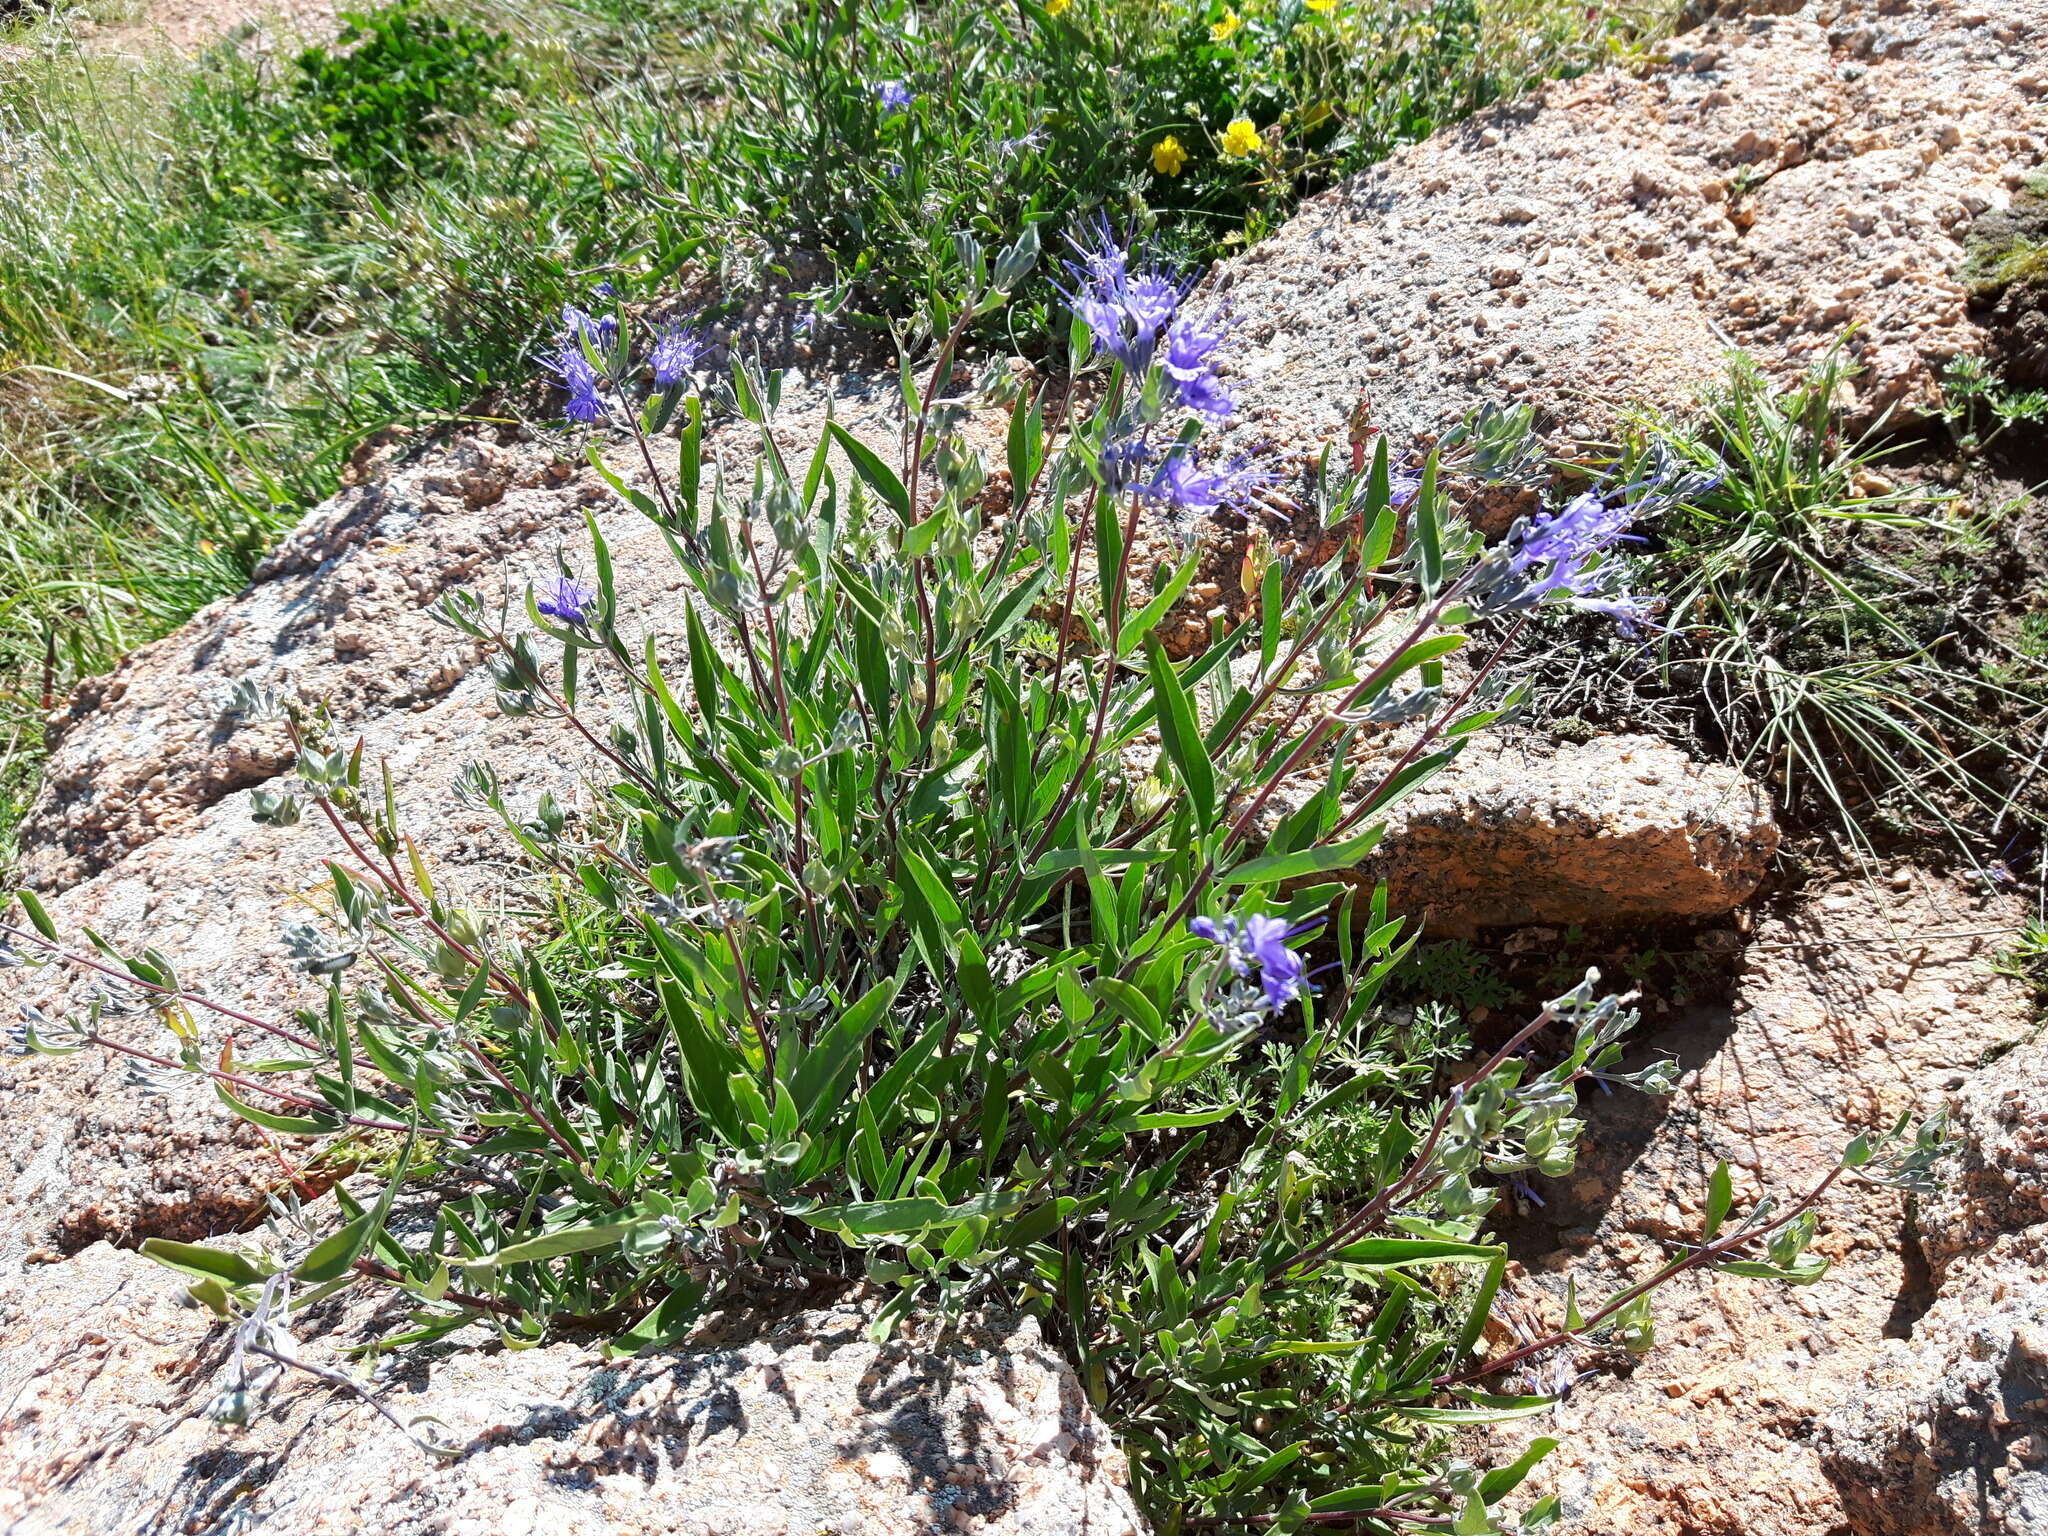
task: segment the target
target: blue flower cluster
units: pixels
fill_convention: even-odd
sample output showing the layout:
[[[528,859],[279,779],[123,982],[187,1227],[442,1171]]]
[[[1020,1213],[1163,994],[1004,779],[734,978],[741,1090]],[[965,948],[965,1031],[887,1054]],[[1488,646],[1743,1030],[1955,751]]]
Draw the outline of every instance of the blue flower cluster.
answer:
[[[1229,419],[1235,404],[1218,371],[1231,329],[1219,316],[1184,312],[1183,306],[1192,284],[1142,248],[1119,240],[1105,219],[1068,238],[1075,257],[1068,264],[1069,286],[1062,290],[1076,316],[1087,326],[1095,352],[1120,364],[1141,394],[1156,363],[1159,407],[1185,409],[1214,424]],[[1158,410],[1124,421],[1102,452],[1100,466],[1105,486],[1112,494],[1134,493],[1185,516],[1202,517],[1243,502],[1271,480],[1265,468],[1240,461],[1224,467],[1205,467],[1191,446],[1179,441],[1161,451],[1147,441]]]
[[[600,379],[579,338],[573,336],[559,345],[552,357],[542,359],[554,373],[568,397],[562,414],[570,421],[586,424],[604,420],[607,408],[600,392]]]
[[[1267,1010],[1275,1012],[1310,992],[1303,956],[1287,946],[1287,941],[1319,926],[1320,919],[1291,926],[1281,918],[1260,914],[1242,918],[1232,915],[1217,919],[1199,916],[1188,921],[1190,933],[1221,946],[1234,973],[1246,981],[1256,974]]]
[[[682,381],[697,365],[706,348],[706,340],[700,331],[672,323],[663,332],[653,348],[650,358],[656,387],[665,390]]]
[[[1220,353],[1229,336],[1228,327],[1216,319],[1181,313],[1181,306],[1192,284],[1143,251],[1119,242],[1105,219],[1068,239],[1077,259],[1068,264],[1072,286],[1064,292],[1076,315],[1088,326],[1096,353],[1114,358],[1134,377],[1142,376],[1153,362],[1164,339],[1163,373],[1171,401],[1216,422],[1228,418],[1234,406],[1216,371]]]
[[[1547,601],[1562,601],[1577,609],[1614,618],[1630,635],[1651,627],[1661,601],[1625,590],[1626,567],[1612,557],[1620,543],[1636,541],[1628,529],[1673,505],[1695,499],[1717,483],[1716,477],[1661,462],[1642,480],[1629,486],[1584,491],[1560,508],[1520,520],[1472,573],[1471,592],[1477,612],[1492,614],[1526,610]]]
[[[1161,454],[1139,437],[1113,441],[1102,457],[1104,488],[1112,495],[1134,494],[1190,517],[1208,517],[1225,508],[1242,505],[1273,480],[1271,469],[1254,461],[1237,460],[1219,467],[1205,467],[1189,445],[1177,442]]]
[[[588,340],[593,348],[601,353],[608,351],[617,339],[619,321],[612,315],[596,316],[572,304],[565,304],[562,313],[563,327],[569,340]],[[609,287],[607,283],[598,290],[601,297]]]
[[[1648,624],[1658,600],[1620,590],[1621,567],[1604,557],[1625,538],[1638,513],[1625,504],[1614,503],[1597,491],[1586,491],[1554,513],[1539,514],[1527,521],[1508,544],[1510,572],[1523,583],[1524,600],[1535,603],[1559,594],[1574,607],[1619,619],[1626,630]]]
[[[609,413],[604,391],[616,381],[609,372],[624,365],[616,352],[621,322],[614,315],[597,315],[569,303],[562,309],[562,328],[552,348],[538,359],[568,396],[561,414],[569,421],[586,425],[606,420]],[[647,358],[657,389],[668,390],[686,381],[711,350],[711,342],[701,329],[673,321],[660,332]],[[596,289],[599,296],[613,296],[610,283]]]

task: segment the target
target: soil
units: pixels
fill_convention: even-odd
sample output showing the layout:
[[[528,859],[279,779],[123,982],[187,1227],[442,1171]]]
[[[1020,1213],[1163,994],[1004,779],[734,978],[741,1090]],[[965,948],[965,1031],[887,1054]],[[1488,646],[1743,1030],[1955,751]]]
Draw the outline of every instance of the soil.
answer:
[[[84,20],[75,23],[88,46],[99,53],[147,56],[156,51],[197,54],[233,36],[245,47],[265,51],[288,51],[299,45],[326,40],[338,30],[335,0],[144,0],[138,15],[100,26]]]

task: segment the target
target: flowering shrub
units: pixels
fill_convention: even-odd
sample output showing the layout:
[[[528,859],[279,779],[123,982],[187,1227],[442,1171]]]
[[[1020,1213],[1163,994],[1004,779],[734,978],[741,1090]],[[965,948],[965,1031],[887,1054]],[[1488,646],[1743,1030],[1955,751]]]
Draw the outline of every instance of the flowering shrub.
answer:
[[[1219,412],[1211,316],[1189,311],[1175,273],[1096,228],[1074,245],[1075,360],[1103,376],[1048,420],[1043,397],[1010,399],[1002,515],[987,510],[991,468],[961,430],[970,407],[1001,402],[1009,373],[955,386],[960,339],[1025,278],[1036,241],[964,255],[973,276],[920,382],[904,369],[905,452],[895,466],[835,425],[804,462],[786,460],[767,430],[779,384],[740,360],[710,399],[678,367],[646,391],[631,325],[570,311],[551,361],[577,419],[680,440],[675,475],[614,489],[658,527],[695,597],[672,634],[624,611],[605,539],[512,605],[455,592],[438,617],[488,649],[501,708],[576,732],[607,782],[590,816],[511,804],[487,763],[462,774],[549,887],[552,924],[518,928],[451,902],[413,850],[391,776],[336,739],[317,708],[241,689],[241,716],[285,718],[299,747],[295,787],[255,799],[260,819],[320,827],[335,843],[324,922],[293,924],[285,942],[325,1004],[277,1021],[186,990],[167,957],[71,951],[29,894],[4,958],[95,968],[169,1026],[162,1046],[117,1039],[99,1018],[27,1021],[28,1048],[121,1050],[148,1070],[203,1073],[235,1114],[390,1168],[374,1203],[338,1190],[331,1222],[295,1215],[283,1264],[227,1245],[146,1244],[243,1332],[218,1417],[245,1420],[265,1379],[246,1360],[290,1358],[281,1315],[351,1283],[399,1288],[416,1306],[393,1350],[487,1319],[516,1344],[567,1326],[602,1330],[622,1353],[674,1344],[709,1307],[869,1283],[882,1333],[913,1311],[1027,1307],[1042,1317],[1131,1451],[1143,1499],[1182,1530],[1242,1520],[1536,1530],[1556,1511],[1506,1503],[1550,1442],[1487,1472],[1453,1455],[1453,1427],[1541,1414],[1573,1380],[1580,1341],[1647,1348],[1652,1286],[1700,1266],[1807,1281],[1816,1191],[1733,1222],[1726,1165],[1709,1181],[1706,1232],[1653,1275],[1488,1358],[1480,1345],[1508,1260],[1483,1231],[1501,1179],[1572,1167],[1584,1083],[1669,1087],[1671,1063],[1621,1070],[1631,1012],[1587,975],[1443,1094],[1399,1057],[1375,996],[1409,943],[1384,898],[1342,878],[1374,845],[1389,809],[1520,697],[1494,679],[1501,638],[1453,689],[1443,663],[1491,619],[1509,628],[1546,603],[1623,604],[1606,556],[1630,519],[1618,497],[1583,496],[1487,548],[1444,513],[1435,460],[1402,485],[1387,461],[1317,471],[1308,492],[1336,554],[1263,566],[1251,615],[1176,663],[1155,635],[1195,575],[1195,550],[1149,596],[1130,578],[1147,507],[1189,527],[1220,510],[1258,520],[1276,491],[1258,466],[1205,467],[1200,427]],[[703,475],[702,432],[713,407],[761,428],[751,485]],[[394,1236],[386,1222],[402,1184],[436,1194],[432,1229]],[[1409,733],[1390,767],[1361,776],[1348,747],[1369,728]],[[1917,1179],[1931,1142],[1894,1154],[1884,1176]],[[1279,786],[1317,783],[1285,817],[1265,815]],[[1857,1143],[1842,1165],[1876,1170],[1874,1144]],[[1648,483],[1628,493],[1638,510],[1675,487]]]
[[[656,250],[770,267],[794,247],[827,255],[835,300],[866,314],[900,316],[959,284],[963,269],[943,231],[965,228],[992,244],[1035,216],[1062,220],[1097,208],[1151,211],[1180,248],[1203,257],[1271,229],[1299,197],[1540,79],[1588,67],[1617,39],[1660,26],[1661,18],[1624,0],[1589,7],[1552,0],[1435,0],[1421,7],[1384,0],[1147,0],[1030,0],[1006,7],[762,7],[749,30],[720,37],[726,65],[711,99],[661,104],[644,117],[628,117],[624,141],[595,147],[645,210]],[[1004,321],[1019,334],[1034,333],[1052,294],[1036,289]]]

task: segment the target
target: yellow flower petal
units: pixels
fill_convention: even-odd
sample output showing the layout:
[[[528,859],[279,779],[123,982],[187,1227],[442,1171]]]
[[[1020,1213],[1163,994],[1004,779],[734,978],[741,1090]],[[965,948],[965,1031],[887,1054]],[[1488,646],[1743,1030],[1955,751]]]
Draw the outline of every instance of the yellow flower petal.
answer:
[[[1334,13],[1338,5],[1338,0],[1303,0],[1306,8],[1319,14],[1326,15]]]
[[[1242,19],[1234,9],[1229,9],[1221,20],[1213,24],[1210,29],[1212,40],[1219,43],[1226,41],[1238,31],[1242,25]]]
[[[1152,148],[1151,159],[1154,170],[1159,174],[1176,177],[1183,168],[1188,158],[1186,151],[1175,136],[1169,135],[1163,138]]]
[[[1260,149],[1262,143],[1258,130],[1249,119],[1241,117],[1233,120],[1227,127],[1222,140],[1222,150],[1228,156],[1241,157],[1252,155]]]
[[[1072,6],[1072,0],[1045,0],[1044,8],[1049,16],[1056,17],[1067,11]]]

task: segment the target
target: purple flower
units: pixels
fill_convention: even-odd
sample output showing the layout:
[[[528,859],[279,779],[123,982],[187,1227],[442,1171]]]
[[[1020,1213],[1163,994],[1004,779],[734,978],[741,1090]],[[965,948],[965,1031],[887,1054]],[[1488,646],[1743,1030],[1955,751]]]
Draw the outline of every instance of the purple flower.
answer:
[[[1192,517],[1208,517],[1226,506],[1241,503],[1266,484],[1270,477],[1264,467],[1241,460],[1221,469],[1205,470],[1187,445],[1177,445],[1169,450],[1150,479],[1136,489],[1150,500]]]
[[[536,599],[536,608],[539,613],[578,628],[587,624],[592,616],[598,596],[597,592],[565,574],[558,574]]]
[[[668,389],[677,383],[695,367],[705,347],[704,337],[697,330],[677,324],[671,324],[662,333],[650,354],[656,388]]]
[[[876,99],[886,118],[907,111],[916,98],[901,81],[882,81],[873,86]]]
[[[1121,306],[1135,333],[1143,338],[1147,347],[1173,319],[1183,295],[1183,286],[1155,268],[1128,275],[1122,289]]]
[[[1518,573],[1535,573],[1537,596],[1561,589],[1576,591],[1584,578],[1586,563],[1623,537],[1634,516],[1625,505],[1609,506],[1602,494],[1590,490],[1575,498],[1557,513],[1541,513],[1530,519],[1513,541],[1511,556]]]
[[[1615,617],[1629,634],[1648,624],[1658,602],[1620,590],[1620,568],[1603,557],[1626,537],[1637,510],[1617,499],[1613,505],[1598,491],[1586,491],[1555,513],[1539,513],[1511,530],[1505,549],[1503,581],[1511,607],[1527,607],[1556,595],[1581,610]]]
[[[1655,622],[1655,615],[1662,610],[1665,601],[1661,598],[1623,592],[1617,592],[1606,596],[1575,594],[1570,601],[1580,611],[1602,615],[1615,619],[1622,634],[1632,638],[1645,632],[1668,633],[1668,628]]]
[[[1389,476],[1389,505],[1399,511],[1412,504],[1420,494],[1422,479],[1421,475],[1408,471],[1392,471]]]
[[[1163,369],[1170,389],[1181,405],[1218,422],[1230,415],[1234,405],[1229,393],[1216,374],[1217,358],[1229,335],[1229,327],[1220,321],[1206,322],[1197,316],[1183,315],[1173,321],[1167,332]]]
[[[598,375],[579,342],[573,338],[561,344],[553,360],[544,360],[569,396],[562,413],[567,420],[583,423],[594,423],[604,418],[607,410],[599,393]]]
[[[1114,498],[1129,492],[1145,493],[1144,475],[1154,457],[1153,451],[1141,438],[1125,438],[1111,441],[1104,449],[1098,465],[1106,492]]]
[[[1219,921],[1201,916],[1188,921],[1189,932],[1223,947],[1227,961],[1237,976],[1248,979],[1256,972],[1268,1008],[1275,1011],[1310,992],[1303,958],[1286,944],[1289,939],[1319,926],[1320,919],[1290,927],[1283,919],[1263,914],[1244,918],[1229,915]]]
[[[1135,375],[1149,366],[1160,335],[1170,325],[1190,284],[1140,252],[1131,250],[1117,240],[1106,219],[1101,218],[1068,241],[1077,258],[1067,264],[1074,286],[1063,291],[1075,314],[1089,327],[1096,352],[1115,358]]]
[[[601,353],[608,350],[617,338],[618,322],[615,316],[595,316],[573,305],[565,304],[562,312],[563,326],[571,341],[587,338],[594,349]]]

